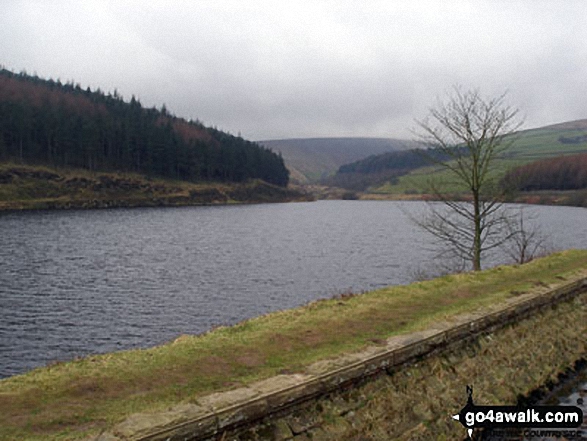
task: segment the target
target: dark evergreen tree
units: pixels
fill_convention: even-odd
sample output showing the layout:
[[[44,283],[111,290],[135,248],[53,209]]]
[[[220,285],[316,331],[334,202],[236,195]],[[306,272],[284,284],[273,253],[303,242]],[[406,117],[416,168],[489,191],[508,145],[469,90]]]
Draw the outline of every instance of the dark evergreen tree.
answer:
[[[273,184],[284,186],[288,183],[289,175],[281,156],[257,144],[212,128],[205,127],[198,121],[188,121],[171,115],[164,104],[159,111],[155,108],[147,109],[133,96],[129,103],[125,102],[116,90],[111,94],[105,94],[98,89],[94,92],[69,80],[64,86],[60,81],[45,80],[22,73],[16,74],[1,68],[0,73],[0,159],[61,166],[83,167],[92,170],[115,170],[139,172],[149,175],[196,181],[201,180],[245,181],[251,179],[262,179]]]

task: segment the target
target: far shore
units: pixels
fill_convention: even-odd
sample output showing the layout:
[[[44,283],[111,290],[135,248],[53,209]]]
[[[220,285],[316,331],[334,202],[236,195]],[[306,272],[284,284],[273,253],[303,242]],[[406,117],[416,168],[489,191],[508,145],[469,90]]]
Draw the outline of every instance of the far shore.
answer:
[[[129,207],[165,207],[238,204],[284,202],[313,200],[311,196],[297,188],[287,188],[269,184],[261,180],[253,180],[241,183],[208,181],[202,182],[192,182],[164,179],[129,173],[88,171],[88,170],[3,163],[0,167],[0,211],[75,209],[84,209]]]

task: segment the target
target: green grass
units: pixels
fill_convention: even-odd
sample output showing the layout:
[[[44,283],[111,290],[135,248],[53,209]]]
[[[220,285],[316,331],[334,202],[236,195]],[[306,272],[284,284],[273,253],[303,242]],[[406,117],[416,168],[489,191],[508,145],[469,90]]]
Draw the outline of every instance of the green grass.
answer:
[[[200,336],[182,336],[168,344],[152,348],[92,356],[67,363],[59,363],[0,381],[0,439],[77,439],[111,426],[134,412],[162,409],[183,401],[192,401],[210,392],[229,389],[280,373],[301,371],[312,362],[357,350],[393,335],[424,328],[431,323],[458,313],[494,304],[520,292],[525,292],[536,286],[561,283],[561,279],[587,268],[587,251],[567,251],[520,266],[500,267],[482,272],[449,276],[405,286],[390,287],[363,294],[315,302],[303,307],[274,313],[246,321],[231,327],[221,327]]]
[[[587,143],[569,144],[563,144],[557,139],[562,136],[570,138],[577,136],[585,135],[585,130],[571,130],[549,129],[545,128],[543,129],[538,129],[521,132],[514,145],[509,151],[512,156],[526,160],[533,160],[566,154],[571,154],[583,152],[587,151]]]
[[[563,144],[557,139],[562,136],[571,137],[585,135],[585,130],[568,130],[541,128],[520,132],[513,146],[507,151],[507,155],[496,161],[495,168],[498,179],[510,169],[536,160],[562,155],[575,154],[587,151],[587,142],[576,144]],[[429,180],[433,179],[446,184],[443,188],[449,193],[460,193],[465,190],[461,183],[453,183],[449,172],[442,168],[436,167],[423,167],[413,171],[409,174],[399,178],[396,184],[387,183],[369,189],[370,193],[386,195],[426,194],[430,189]]]
[[[377,194],[427,194],[430,190],[430,183],[433,182],[438,186],[448,193],[462,193],[466,191],[466,188],[461,181],[455,181],[453,174],[440,165],[433,167],[426,167],[417,169],[408,174],[398,178],[398,182],[394,184],[386,183],[381,186],[370,189],[370,192]],[[524,164],[529,162],[519,158],[498,159],[494,165],[494,172],[498,179],[506,173],[510,169]]]

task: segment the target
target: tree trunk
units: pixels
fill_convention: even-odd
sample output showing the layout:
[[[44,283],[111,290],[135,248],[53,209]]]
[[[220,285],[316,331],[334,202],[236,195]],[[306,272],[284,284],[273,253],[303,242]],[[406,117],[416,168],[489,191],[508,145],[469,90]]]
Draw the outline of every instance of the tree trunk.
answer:
[[[481,219],[480,206],[479,193],[475,191],[473,195],[474,211],[474,232],[473,255],[473,271],[481,271]]]

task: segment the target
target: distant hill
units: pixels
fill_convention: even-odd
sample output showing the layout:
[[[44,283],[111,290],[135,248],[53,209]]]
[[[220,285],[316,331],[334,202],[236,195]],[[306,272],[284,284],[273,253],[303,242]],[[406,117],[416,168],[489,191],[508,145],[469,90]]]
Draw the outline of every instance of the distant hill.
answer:
[[[443,171],[422,160],[421,156],[410,152],[393,152],[374,156],[341,166],[335,175],[330,178],[329,182],[333,185],[354,190],[368,191],[372,193],[383,194],[409,194],[422,193],[426,187],[426,182],[430,176],[443,173]],[[587,152],[587,118],[518,132],[516,142],[499,161],[498,165],[504,176],[509,169],[540,160]],[[560,171],[564,168],[557,162],[547,162],[541,165],[555,166]],[[460,191],[456,187],[450,191]]]
[[[396,183],[399,177],[407,174],[411,171],[423,167],[432,165],[430,158],[434,158],[437,160],[444,160],[448,158],[433,151],[428,151],[420,149],[409,149],[411,150],[394,151],[368,157],[352,163],[343,165],[339,168],[336,174],[323,180],[322,183],[329,186],[338,187],[356,191],[363,191],[370,187],[376,186],[389,182]]]
[[[306,138],[258,141],[260,144],[282,154],[286,165],[291,173],[291,179],[300,183],[315,182],[334,174],[341,165],[353,162],[370,156],[392,151],[406,150],[417,146],[413,141],[388,138],[370,138],[352,137],[350,138]]]
[[[43,79],[23,73],[17,74],[0,68],[0,160],[28,164],[81,168],[94,171],[131,172],[152,176],[197,182],[201,181],[244,182],[254,179],[260,179],[277,186],[287,186],[289,174],[281,156],[255,143],[203,125],[197,121],[188,121],[170,114],[164,106],[160,109],[143,107],[134,97],[127,103],[115,92],[106,94],[98,90],[83,89],[77,84]]]
[[[553,130],[583,130],[587,131],[587,119],[576,120],[567,122],[559,123],[547,126],[542,127],[542,129]]]

